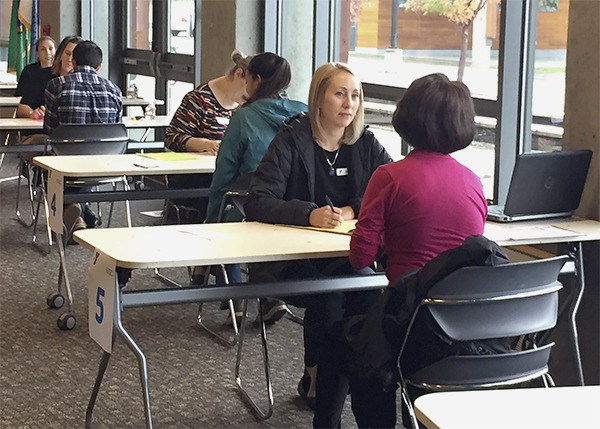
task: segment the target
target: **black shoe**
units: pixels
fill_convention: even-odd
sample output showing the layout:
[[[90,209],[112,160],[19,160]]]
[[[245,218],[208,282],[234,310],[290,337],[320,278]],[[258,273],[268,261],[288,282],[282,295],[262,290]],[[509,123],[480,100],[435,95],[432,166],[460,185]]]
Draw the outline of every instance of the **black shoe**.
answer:
[[[92,210],[89,205],[90,204],[85,203],[83,209],[82,216],[86,224],[86,227],[90,229],[100,225],[100,222],[98,217]]]
[[[267,300],[261,300],[260,310],[263,316],[263,320],[265,324],[269,326],[275,324],[279,320],[286,314],[290,312],[286,305],[283,301],[275,299],[271,299]],[[258,315],[255,324],[259,323]]]
[[[29,169],[28,164],[24,163],[26,162],[21,161],[18,167],[19,169],[19,175],[23,177],[24,178],[29,178]]]
[[[191,282],[192,286],[204,286],[205,284],[205,275],[203,274],[194,274]]]
[[[315,410],[316,406],[316,397],[309,397],[307,394],[310,388],[311,379],[309,374],[305,372],[298,384],[297,390],[299,395],[305,402],[311,410]]]

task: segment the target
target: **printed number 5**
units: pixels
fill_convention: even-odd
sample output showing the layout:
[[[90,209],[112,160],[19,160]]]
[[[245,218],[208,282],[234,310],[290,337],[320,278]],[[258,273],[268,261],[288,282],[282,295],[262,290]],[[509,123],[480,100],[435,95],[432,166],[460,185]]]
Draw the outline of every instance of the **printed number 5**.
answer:
[[[104,316],[104,305],[101,299],[101,297],[105,297],[105,292],[103,288],[99,287],[98,286],[97,291],[96,303],[98,307],[98,311],[95,316],[97,323],[101,324],[103,320]]]

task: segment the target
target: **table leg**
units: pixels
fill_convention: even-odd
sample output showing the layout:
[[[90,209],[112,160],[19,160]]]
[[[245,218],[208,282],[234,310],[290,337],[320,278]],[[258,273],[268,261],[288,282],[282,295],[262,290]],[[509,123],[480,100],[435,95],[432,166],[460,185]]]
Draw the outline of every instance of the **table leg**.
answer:
[[[151,130],[150,128],[146,128],[141,138],[140,137],[140,142],[145,142],[149,135]]]
[[[94,386],[88,405],[86,412],[85,427],[87,429],[91,428],[92,416],[94,406],[99,392],[100,386],[102,382],[105,371],[106,371],[111,354],[107,352],[103,352],[102,358],[101,358],[96,379]],[[113,337],[113,344],[114,342],[114,335]]]
[[[62,297],[61,290],[61,285],[64,283],[67,296],[67,312],[60,315],[57,321],[57,326],[62,330],[71,330],[75,327],[76,319],[73,310],[73,296],[66,266],[66,260],[62,233],[57,233],[56,238],[60,261],[58,277],[58,290],[57,295]]]
[[[49,211],[47,202],[46,198],[47,196],[43,176],[41,179],[41,190],[42,194],[38,201],[36,210],[35,215],[35,219],[32,232],[32,242],[37,249],[41,251],[45,255],[49,254],[51,250],[52,242],[52,233],[48,222],[49,216]],[[45,224],[46,229],[48,238],[48,245],[47,249],[41,248],[37,241],[37,227],[39,219],[39,215],[40,207],[43,203],[44,213],[46,221]]]
[[[273,395],[267,344],[266,329],[261,311],[258,312],[259,322],[261,337],[266,384],[269,407],[265,413],[250,396],[243,386],[240,373],[240,369],[246,321],[248,300],[244,300],[242,321],[239,333],[238,348],[235,371],[235,381],[243,397],[262,420],[270,418],[273,412],[273,406],[274,402]],[[260,310],[260,298],[258,301],[258,307]]]
[[[583,247],[581,242],[579,242],[574,245],[574,249],[569,254],[575,264],[575,272],[577,288],[577,292],[573,298],[571,304],[569,311],[569,326],[571,333],[572,350],[573,350],[579,385],[584,386],[584,380],[577,330],[576,319],[577,312],[584,292],[585,286],[583,259]]]
[[[122,295],[120,286],[117,279],[116,294],[114,323],[115,333],[121,336],[127,345],[137,358],[143,397],[146,423],[147,429],[152,429],[152,422],[148,374],[147,361],[142,351],[130,335],[125,329],[122,323],[121,300]]]

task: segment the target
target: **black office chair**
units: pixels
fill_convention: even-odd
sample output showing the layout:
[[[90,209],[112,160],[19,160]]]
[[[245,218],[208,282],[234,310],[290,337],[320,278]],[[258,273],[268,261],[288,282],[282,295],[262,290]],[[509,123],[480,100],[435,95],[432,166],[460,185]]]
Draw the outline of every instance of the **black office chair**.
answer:
[[[540,334],[556,325],[558,310],[558,292],[563,286],[558,280],[559,272],[567,260],[567,255],[549,259],[487,267],[468,267],[457,270],[432,286],[413,314],[398,358],[402,401],[407,408],[414,429],[419,427],[412,405],[417,396],[428,391],[487,389],[519,384],[540,378],[546,387],[555,385],[548,371],[548,361],[553,343],[538,345]],[[431,328],[453,346],[451,354],[412,372],[406,375],[406,366],[419,360],[419,331]],[[487,348],[486,343],[510,342],[511,347],[504,352]]]
[[[56,155],[89,155],[122,154],[126,152],[129,139],[126,127],[121,123],[112,124],[95,123],[91,124],[63,124],[54,129],[48,139],[47,144],[48,150],[51,146],[52,153]],[[65,186],[77,188],[86,187],[97,188],[102,185],[111,185],[115,190],[118,183],[121,183],[124,189],[129,189],[129,185],[125,176],[115,177],[71,178],[65,178]],[[127,225],[131,227],[131,213],[129,201],[125,201]],[[111,201],[107,225],[110,226],[114,205]],[[40,205],[39,199],[35,217],[36,221],[34,225],[34,237]],[[99,202],[98,209],[99,223],[102,224],[102,214]],[[44,207],[46,212],[48,208]]]

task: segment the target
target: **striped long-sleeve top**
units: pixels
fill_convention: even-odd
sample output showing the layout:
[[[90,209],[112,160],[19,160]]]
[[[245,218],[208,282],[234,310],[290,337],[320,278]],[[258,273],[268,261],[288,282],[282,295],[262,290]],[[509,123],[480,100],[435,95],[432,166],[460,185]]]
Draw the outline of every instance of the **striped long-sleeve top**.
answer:
[[[192,137],[197,137],[215,140],[221,140],[227,126],[231,117],[232,111],[224,108],[220,105],[208,84],[203,84],[186,94],[182,101],[165,133],[165,145],[173,151],[183,152],[186,151],[185,146],[186,141]]]

